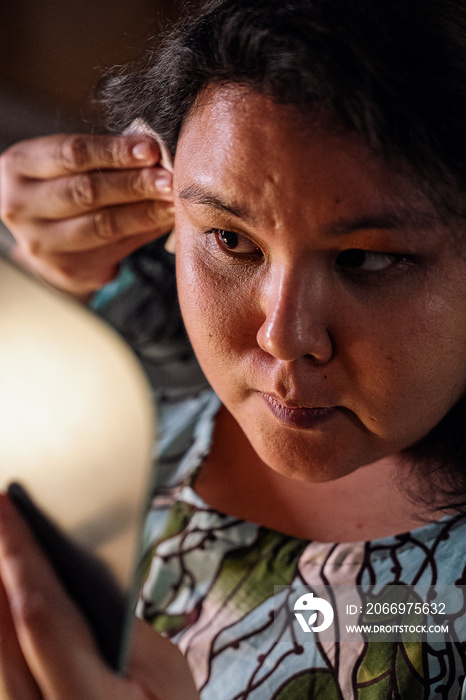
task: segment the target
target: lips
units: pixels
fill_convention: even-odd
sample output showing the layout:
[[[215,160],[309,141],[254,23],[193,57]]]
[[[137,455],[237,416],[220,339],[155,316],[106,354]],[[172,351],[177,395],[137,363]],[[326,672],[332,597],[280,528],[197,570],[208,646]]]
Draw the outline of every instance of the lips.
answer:
[[[275,418],[281,423],[290,427],[309,430],[317,428],[334,417],[341,410],[339,406],[329,407],[311,407],[301,406],[293,401],[288,401],[284,402],[273,395],[261,392],[258,392]]]

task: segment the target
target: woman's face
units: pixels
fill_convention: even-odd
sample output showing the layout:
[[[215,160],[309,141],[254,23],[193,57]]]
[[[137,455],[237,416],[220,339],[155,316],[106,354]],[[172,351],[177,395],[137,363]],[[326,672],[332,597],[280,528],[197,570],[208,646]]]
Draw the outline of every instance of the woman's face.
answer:
[[[263,461],[285,475],[312,481],[331,480],[413,444],[436,425],[466,389],[466,266],[447,229],[436,221],[430,204],[403,180],[392,173],[355,137],[318,127],[289,106],[277,105],[264,96],[236,87],[205,91],[185,124],[178,143],[175,172],[178,289],[185,324],[201,366],[214,389],[243,430]]]

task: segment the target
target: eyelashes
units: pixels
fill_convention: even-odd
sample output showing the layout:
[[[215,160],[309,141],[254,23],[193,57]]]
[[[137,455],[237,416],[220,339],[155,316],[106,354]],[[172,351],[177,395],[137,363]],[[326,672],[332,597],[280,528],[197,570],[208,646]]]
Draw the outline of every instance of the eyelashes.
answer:
[[[226,254],[236,258],[248,259],[252,258],[256,259],[262,256],[262,251],[256,244],[244,235],[231,231],[220,229],[212,229],[206,234],[212,234],[219,249]]]
[[[397,253],[375,251],[357,248],[349,248],[336,253],[331,251],[334,267],[344,276],[365,282],[381,282],[393,275],[404,272],[415,260],[416,256]],[[257,263],[264,259],[265,255],[261,248],[245,235],[232,231],[214,228],[204,232],[209,240],[209,246],[215,246],[214,252],[232,262]]]
[[[336,260],[337,266],[344,269],[351,269],[358,272],[365,273],[374,273],[386,271],[393,266],[403,262],[408,262],[408,256],[401,254],[379,252],[360,249],[349,249],[338,254]]]

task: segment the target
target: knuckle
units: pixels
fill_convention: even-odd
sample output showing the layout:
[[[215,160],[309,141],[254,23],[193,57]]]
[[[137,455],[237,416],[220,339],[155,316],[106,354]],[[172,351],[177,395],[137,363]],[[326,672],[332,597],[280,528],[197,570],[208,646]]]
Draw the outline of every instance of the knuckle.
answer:
[[[155,202],[148,202],[146,206],[146,213],[147,217],[152,223],[159,224],[160,220],[160,205]]]
[[[21,218],[21,214],[23,207],[22,203],[17,199],[6,194],[1,197],[0,206],[0,217],[6,224],[10,225],[14,225]]]
[[[73,135],[64,138],[59,148],[57,159],[61,167],[65,170],[72,172],[84,168],[89,161],[89,148],[88,137],[84,135]]]
[[[171,206],[158,202],[148,202],[146,208],[146,213],[149,220],[158,227],[164,230],[169,230],[173,218]]]
[[[90,173],[85,173],[74,177],[72,181],[69,185],[69,194],[73,203],[80,209],[84,208],[87,209],[96,206],[98,202],[99,196],[97,181],[94,175]]]
[[[14,162],[19,158],[17,149],[11,148],[0,157],[0,217],[6,222],[13,223],[20,219],[24,208],[24,202],[21,196],[21,189],[16,184],[18,169]]]
[[[104,209],[97,212],[93,215],[93,227],[96,238],[104,240],[111,240],[118,236],[118,229],[115,218],[110,209]]]
[[[146,179],[144,171],[129,171],[127,182],[129,191],[135,198],[139,198],[147,194],[148,189],[146,183]]]
[[[42,242],[40,238],[34,237],[30,237],[21,241],[21,246],[26,255],[32,258],[39,259],[42,257],[45,252],[45,247]]]
[[[129,159],[128,149],[126,140],[109,136],[105,136],[104,139],[104,149],[109,155],[109,159],[116,163],[126,163]]]
[[[18,144],[14,144],[4,151],[0,157],[0,169],[5,173],[13,173],[20,170],[23,159],[23,143],[19,142]]]

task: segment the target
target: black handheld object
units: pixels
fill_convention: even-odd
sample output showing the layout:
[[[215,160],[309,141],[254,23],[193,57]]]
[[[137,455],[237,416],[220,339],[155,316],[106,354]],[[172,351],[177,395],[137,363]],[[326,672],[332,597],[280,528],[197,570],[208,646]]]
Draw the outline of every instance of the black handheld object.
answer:
[[[67,593],[71,596],[87,620],[93,632],[98,647],[104,659],[114,671],[119,669],[127,610],[126,598],[109,569],[100,560],[78,546],[48,519],[34,503],[24,488],[19,483],[11,483],[7,490],[7,494],[28,523],[41,547],[50,560]]]

